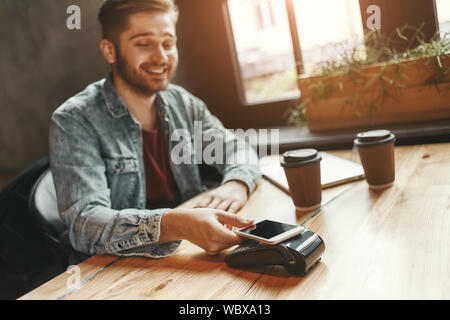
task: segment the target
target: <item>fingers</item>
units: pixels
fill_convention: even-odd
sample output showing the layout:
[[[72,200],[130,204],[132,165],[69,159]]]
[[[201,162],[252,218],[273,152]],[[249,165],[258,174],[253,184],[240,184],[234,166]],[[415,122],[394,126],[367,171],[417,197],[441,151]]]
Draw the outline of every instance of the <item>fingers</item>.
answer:
[[[213,200],[209,203],[207,207],[213,209],[217,209],[219,205],[222,201],[222,200],[217,198],[213,198]]]
[[[206,195],[202,198],[199,201],[196,206],[196,207],[201,208],[207,208],[209,204],[213,201],[213,198],[210,194]]]
[[[218,213],[217,214],[218,220],[223,224],[224,224],[236,227],[244,227],[253,224],[254,220],[246,218],[241,216],[226,212],[220,212]]]
[[[210,194],[208,194],[199,200],[199,201],[196,206],[196,207],[201,208],[210,208],[214,209],[218,208],[222,210],[226,210],[224,209],[222,209],[222,202],[227,201],[216,197]],[[221,206],[221,208],[218,207]]]
[[[198,208],[206,208],[217,209],[234,213],[238,212],[241,208],[242,204],[236,201],[234,201],[226,199],[215,198],[211,195],[207,195],[198,202],[195,207]]]
[[[212,256],[216,255],[224,250],[229,248],[235,245],[239,245],[243,243],[246,240],[240,237],[236,237],[238,238],[231,244],[230,243],[224,244],[216,244],[208,249],[204,250],[206,251],[208,255]]]
[[[210,255],[214,255],[228,248],[242,243],[243,239],[234,232],[232,231],[232,227],[244,227],[252,224],[254,221],[220,209],[200,208],[198,209],[191,209],[191,211],[185,211],[189,216],[193,225],[199,227],[191,228],[187,228],[187,230],[197,230],[194,232],[190,232],[186,234],[186,240],[188,240],[202,248]],[[222,203],[223,201],[217,206],[224,208],[228,207],[230,203]]]
[[[236,213],[242,206],[241,204],[235,201],[236,202],[232,202],[228,209],[228,211],[232,213]]]
[[[223,246],[224,248],[232,246],[239,243],[241,239],[237,234],[223,226],[221,232],[217,234],[217,237],[214,242],[215,244]]]
[[[223,200],[217,207],[217,209],[221,210],[226,211],[229,209],[231,201],[227,200]]]
[[[233,213],[236,213],[241,207],[241,206],[238,202],[225,199],[215,198],[211,195],[207,195],[198,202],[196,206],[198,208],[206,208],[217,209],[225,211],[229,211]]]
[[[225,227],[216,220],[217,224],[214,229],[214,233],[209,236],[206,240],[201,243],[196,243],[206,251],[208,255],[215,255],[226,249],[238,244],[242,243],[242,239],[233,232]]]

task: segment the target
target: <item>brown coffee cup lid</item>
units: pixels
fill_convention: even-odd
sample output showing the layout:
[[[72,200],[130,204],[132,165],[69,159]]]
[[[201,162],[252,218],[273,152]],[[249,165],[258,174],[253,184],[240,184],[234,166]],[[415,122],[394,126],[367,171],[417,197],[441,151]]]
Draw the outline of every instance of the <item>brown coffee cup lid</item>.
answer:
[[[373,130],[371,131],[361,132],[357,134],[357,136],[355,140],[354,139],[354,144],[358,146],[374,145],[387,143],[392,141],[395,140],[395,135],[391,132],[388,130]]]
[[[300,149],[288,151],[283,154],[283,158],[280,164],[284,167],[292,167],[303,166],[311,164],[319,161],[323,158],[317,153],[319,152],[315,149]]]

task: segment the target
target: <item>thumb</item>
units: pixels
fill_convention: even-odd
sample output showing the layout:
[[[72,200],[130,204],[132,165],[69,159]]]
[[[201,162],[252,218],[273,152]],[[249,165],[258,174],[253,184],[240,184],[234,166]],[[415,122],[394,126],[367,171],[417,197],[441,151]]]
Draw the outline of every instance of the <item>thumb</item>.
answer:
[[[243,227],[251,225],[254,223],[254,220],[235,214],[232,214],[224,211],[222,212],[217,213],[217,217],[219,221],[223,224],[230,225],[236,227]]]

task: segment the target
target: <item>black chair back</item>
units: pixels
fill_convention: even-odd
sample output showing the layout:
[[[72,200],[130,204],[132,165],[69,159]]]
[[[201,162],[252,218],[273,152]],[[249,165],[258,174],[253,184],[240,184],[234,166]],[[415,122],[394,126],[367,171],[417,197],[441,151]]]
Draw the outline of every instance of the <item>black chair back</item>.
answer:
[[[49,168],[48,156],[37,161],[18,174],[0,193],[0,299],[16,299],[65,271],[67,267],[64,251],[58,243],[53,243],[42,230],[45,224],[40,219],[30,207],[30,199],[31,195],[43,194],[36,185],[36,181],[46,181]],[[42,208],[41,202],[31,202],[36,204],[36,208]],[[45,228],[51,229],[55,228],[49,224]]]

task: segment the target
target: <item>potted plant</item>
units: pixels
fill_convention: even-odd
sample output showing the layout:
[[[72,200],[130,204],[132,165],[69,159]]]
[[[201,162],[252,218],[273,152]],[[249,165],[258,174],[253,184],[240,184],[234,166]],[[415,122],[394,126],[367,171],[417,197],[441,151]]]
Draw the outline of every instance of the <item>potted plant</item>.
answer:
[[[289,122],[296,124],[307,124],[311,132],[346,128],[367,127],[377,125],[428,120],[443,118],[450,118],[450,42],[447,36],[440,38],[439,33],[426,43],[418,29],[413,37],[419,41],[420,45],[400,53],[391,49],[388,41],[375,31],[368,33],[364,52],[357,46],[341,52],[335,59],[321,63],[311,74],[299,76],[298,83],[302,95],[301,102],[290,111]],[[400,38],[410,41],[401,34],[408,26],[396,30]]]

